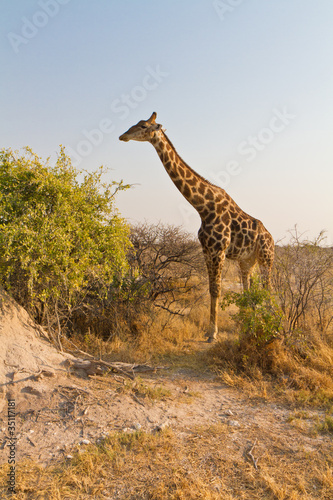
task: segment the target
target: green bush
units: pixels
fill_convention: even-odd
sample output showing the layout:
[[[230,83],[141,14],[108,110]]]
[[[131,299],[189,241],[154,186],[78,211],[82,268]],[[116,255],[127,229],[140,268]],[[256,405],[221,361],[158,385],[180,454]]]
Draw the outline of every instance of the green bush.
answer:
[[[259,279],[254,276],[250,289],[239,293],[232,292],[225,295],[221,302],[222,310],[232,304],[238,306],[238,311],[233,316],[240,328],[241,341],[252,341],[258,346],[264,346],[279,336],[282,326],[283,315],[280,309],[276,303],[270,291],[261,287]]]
[[[108,289],[115,281],[120,282],[127,269],[127,252],[130,245],[128,227],[117,211],[114,205],[115,193],[128,187],[122,183],[102,183],[103,168],[91,173],[79,171],[74,168],[63,147],[61,147],[54,167],[49,164],[49,159],[44,162],[27,147],[23,155],[8,149],[0,150],[0,280],[3,287],[7,290],[42,323],[51,317],[59,322],[59,313],[64,318],[81,305],[88,293],[102,296],[108,293]]]

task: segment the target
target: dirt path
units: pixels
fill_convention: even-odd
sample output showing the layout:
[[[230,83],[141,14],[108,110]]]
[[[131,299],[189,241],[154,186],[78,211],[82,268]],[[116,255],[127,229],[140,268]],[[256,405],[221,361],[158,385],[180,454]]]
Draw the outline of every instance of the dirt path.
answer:
[[[256,442],[256,457],[260,456],[267,449],[283,450],[291,453],[304,452],[311,453],[320,450],[323,454],[331,445],[331,439],[326,435],[314,432],[315,422],[323,419],[323,413],[316,411],[303,412],[298,418],[294,411],[279,405],[251,400],[238,390],[229,387],[210,377],[181,372],[170,374],[165,372],[140,378],[135,382],[118,376],[90,379],[64,376],[32,382],[17,383],[10,396],[15,399],[16,413],[17,460],[31,458],[43,464],[72,455],[74,451],[90,442],[94,443],[114,431],[133,432],[137,430],[156,432],[168,426],[181,437],[187,434],[199,433],[198,429],[221,425],[227,426],[230,437],[225,453],[233,453],[239,457]],[[0,457],[1,463],[7,462],[7,408],[1,412]]]

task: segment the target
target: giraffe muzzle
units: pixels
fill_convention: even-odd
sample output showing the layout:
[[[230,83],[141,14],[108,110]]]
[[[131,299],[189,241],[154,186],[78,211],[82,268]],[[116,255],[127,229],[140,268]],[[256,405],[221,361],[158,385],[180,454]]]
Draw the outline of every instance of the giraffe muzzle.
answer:
[[[130,141],[129,140],[127,136],[125,135],[127,134],[122,134],[119,138],[119,140],[126,142]]]

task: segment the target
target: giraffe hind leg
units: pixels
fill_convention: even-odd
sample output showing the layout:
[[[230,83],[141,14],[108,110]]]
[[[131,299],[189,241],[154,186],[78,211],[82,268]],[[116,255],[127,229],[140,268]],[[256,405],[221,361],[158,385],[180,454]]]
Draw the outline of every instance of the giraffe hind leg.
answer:
[[[274,259],[274,253],[275,247],[274,240],[269,233],[265,235],[260,238],[260,244],[258,254],[258,260],[259,264],[262,283],[265,288],[270,289],[271,287],[271,273],[273,265]]]
[[[270,289],[271,287],[271,271],[272,265],[268,264],[260,264],[260,271],[262,283],[264,287],[265,288]]]
[[[250,288],[252,281],[251,276],[252,278],[252,274],[255,264],[255,260],[252,258],[248,259],[239,261],[240,270],[242,283],[243,287],[243,290],[247,290]]]

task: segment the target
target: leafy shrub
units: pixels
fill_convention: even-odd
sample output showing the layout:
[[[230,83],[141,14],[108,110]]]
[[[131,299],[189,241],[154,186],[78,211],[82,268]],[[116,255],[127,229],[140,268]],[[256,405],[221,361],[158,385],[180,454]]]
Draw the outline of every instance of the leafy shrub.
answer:
[[[114,201],[116,192],[127,188],[122,182],[102,183],[103,168],[91,173],[80,172],[73,167],[62,146],[56,164],[51,167],[48,159],[45,163],[29,148],[21,155],[9,149],[0,151],[0,279],[3,286],[44,325],[47,321],[50,326],[64,324],[70,320],[71,314],[82,306],[88,296],[105,296],[115,280],[120,281],[128,268],[127,253],[130,246],[128,227],[115,208]]]
[[[267,344],[279,336],[282,326],[283,315],[270,291],[261,287],[259,279],[255,276],[252,281],[251,288],[240,293],[231,292],[226,294],[221,301],[222,310],[234,303],[238,308],[238,312],[233,315],[234,319],[239,326],[241,342],[250,342],[254,343],[259,347]]]

